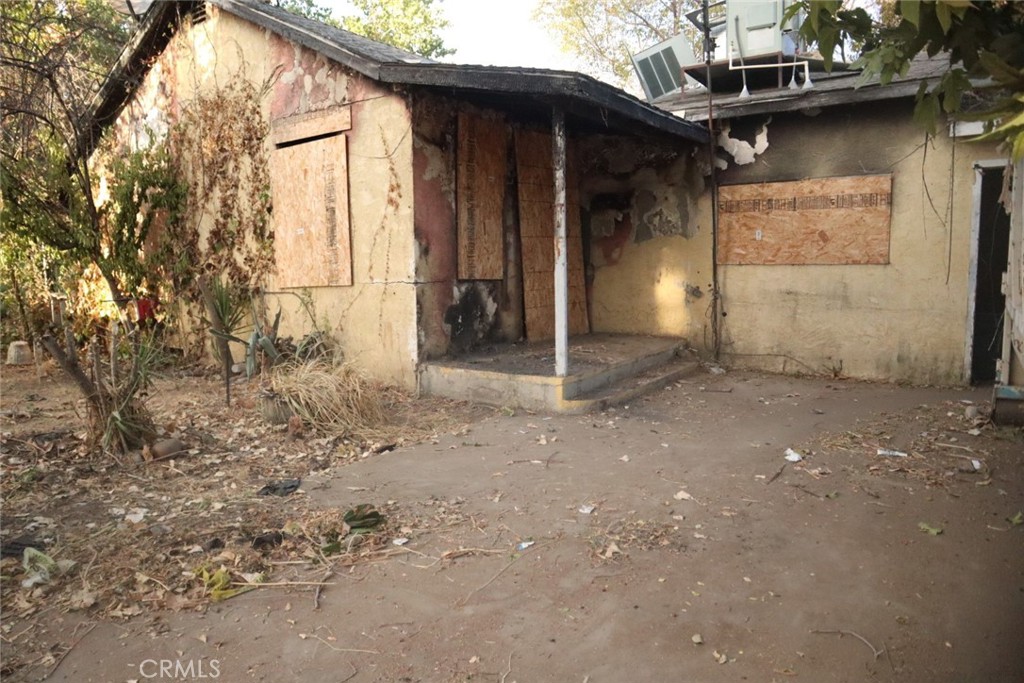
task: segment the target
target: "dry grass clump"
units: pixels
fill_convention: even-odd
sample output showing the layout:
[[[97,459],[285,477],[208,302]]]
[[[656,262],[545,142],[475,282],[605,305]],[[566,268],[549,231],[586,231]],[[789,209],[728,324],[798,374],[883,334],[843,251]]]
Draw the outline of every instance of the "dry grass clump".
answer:
[[[294,413],[300,417],[305,425],[326,433],[358,436],[366,433],[381,423],[385,417],[385,389],[366,379],[349,363],[319,360],[306,363],[282,366],[275,369],[270,379],[270,387],[275,396],[286,403]]]

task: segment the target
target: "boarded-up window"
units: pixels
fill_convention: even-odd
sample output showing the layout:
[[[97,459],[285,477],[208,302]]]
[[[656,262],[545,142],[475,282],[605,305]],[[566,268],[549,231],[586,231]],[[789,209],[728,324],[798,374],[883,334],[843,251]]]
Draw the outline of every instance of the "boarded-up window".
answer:
[[[525,325],[527,338],[532,341],[553,338],[555,327],[554,296],[554,182],[551,136],[543,133],[517,131],[515,139],[521,240],[522,246]],[[567,216],[569,296],[569,333],[578,334],[589,332],[586,298],[582,241],[577,187],[573,166],[570,162],[567,174]]]
[[[888,264],[889,257],[892,175],[825,178],[785,182],[724,186],[719,189],[719,235],[717,261],[724,265]]]
[[[276,285],[281,288],[353,285],[348,194],[347,139],[341,131],[350,128],[348,109],[338,110],[274,123],[273,139],[277,146],[271,156],[271,181],[276,267]]]
[[[503,122],[483,118],[461,112],[458,121],[457,171],[458,275],[460,279],[486,279],[499,280],[503,278],[503,206],[507,158],[506,129]]]

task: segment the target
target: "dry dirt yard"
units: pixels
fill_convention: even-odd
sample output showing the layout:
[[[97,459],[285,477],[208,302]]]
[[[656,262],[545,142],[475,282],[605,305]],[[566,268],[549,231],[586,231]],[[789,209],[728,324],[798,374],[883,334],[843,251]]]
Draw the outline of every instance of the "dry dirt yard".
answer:
[[[45,542],[48,555],[76,564],[45,584],[22,588],[26,574],[16,557],[2,561],[4,681],[112,682],[166,680],[362,682],[367,681],[617,682],[626,681],[1024,681],[1024,443],[1020,432],[986,424],[986,390],[920,388],[732,372],[692,377],[629,406],[585,416],[552,416],[428,401],[397,404],[393,424],[372,443],[355,443],[263,425],[244,386],[234,407],[225,408],[214,378],[179,376],[160,381],[149,403],[162,426],[194,447],[184,458],[120,467],[80,452],[74,393],[57,378],[37,379],[35,370],[3,368],[2,444],[3,542],[24,536]],[[360,504],[373,504],[386,520],[367,534],[343,536],[342,514]],[[255,495],[263,484],[301,477],[301,489],[285,497]],[[783,459],[788,447],[804,456],[799,463]]]

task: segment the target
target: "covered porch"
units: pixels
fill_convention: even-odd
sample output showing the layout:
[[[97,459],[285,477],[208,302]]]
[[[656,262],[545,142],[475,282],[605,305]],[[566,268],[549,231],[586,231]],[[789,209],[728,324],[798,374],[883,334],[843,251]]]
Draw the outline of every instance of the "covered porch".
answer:
[[[422,366],[420,373],[420,390],[426,393],[495,405],[567,413],[581,413],[628,401],[644,393],[664,386],[670,382],[697,372],[698,364],[681,338],[620,334],[592,333],[569,337],[567,346],[568,366],[563,375],[556,370],[556,349],[551,341],[497,344],[454,358],[429,361]]]

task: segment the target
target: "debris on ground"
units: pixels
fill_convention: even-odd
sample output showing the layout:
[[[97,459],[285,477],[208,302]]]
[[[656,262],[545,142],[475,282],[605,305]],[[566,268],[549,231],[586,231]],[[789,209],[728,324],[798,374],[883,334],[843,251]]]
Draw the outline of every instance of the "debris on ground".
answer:
[[[286,479],[288,480],[276,481],[267,484],[260,489],[256,495],[261,496],[273,495],[283,497],[291,494],[298,490],[301,484],[301,479]]]

